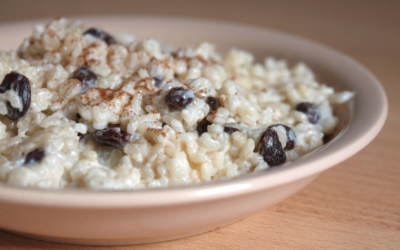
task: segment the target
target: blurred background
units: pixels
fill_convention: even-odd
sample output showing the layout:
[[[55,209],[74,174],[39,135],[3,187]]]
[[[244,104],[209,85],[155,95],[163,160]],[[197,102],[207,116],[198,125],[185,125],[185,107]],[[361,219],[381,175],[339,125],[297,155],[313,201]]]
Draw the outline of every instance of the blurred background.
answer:
[[[400,1],[391,0],[326,0],[322,1],[314,0],[206,0],[197,1],[177,0],[51,0],[0,0],[0,23],[20,21],[41,18],[52,18],[58,16],[117,15],[157,15],[212,19],[237,22],[267,27],[284,31],[310,38],[331,46],[363,61],[365,55],[383,56],[381,51],[383,43],[386,51],[391,51],[391,55],[400,58]]]
[[[395,55],[400,57],[400,20],[399,16],[400,1],[385,0],[381,1],[373,0],[294,0],[205,0],[197,1],[175,0],[50,0],[0,0],[0,23],[40,18],[52,18],[58,16],[115,15],[155,15],[189,17],[231,21],[244,23],[277,29],[314,39],[336,48],[362,60],[365,54],[380,56],[380,46],[383,39],[386,49],[391,50]]]
[[[276,29],[298,35],[321,42],[345,53],[359,61],[376,74],[386,88],[386,83],[383,79],[389,77],[387,70],[400,67],[400,1],[392,0],[284,0],[204,0],[198,1],[176,0],[39,0],[0,0],[0,24],[10,22],[22,21],[32,19],[51,19],[58,16],[74,17],[93,15],[101,16],[112,15],[155,15],[209,19],[236,22]],[[394,81],[392,77],[388,81]]]
[[[317,40],[358,58],[362,60],[364,54],[380,55],[380,49],[377,45],[385,40],[385,46],[400,56],[399,42],[400,20],[399,15],[400,1],[354,0],[335,0],[331,1],[305,0],[206,0],[197,1],[175,0],[45,0],[0,0],[0,23],[19,21],[38,18],[52,18],[58,16],[117,15],[154,15],[175,16],[232,21],[273,28],[285,31]]]
[[[331,1],[305,0],[206,0],[197,1],[177,0],[51,0],[0,0],[0,23],[40,18],[52,18],[58,16],[115,15],[158,15],[213,19],[231,21],[267,27],[292,33],[316,40],[336,48],[362,61],[365,54],[380,56],[380,49],[383,40],[387,50],[392,50],[393,54],[400,57],[400,51],[399,47],[400,41],[400,20],[399,15],[400,1],[354,0],[335,0]]]

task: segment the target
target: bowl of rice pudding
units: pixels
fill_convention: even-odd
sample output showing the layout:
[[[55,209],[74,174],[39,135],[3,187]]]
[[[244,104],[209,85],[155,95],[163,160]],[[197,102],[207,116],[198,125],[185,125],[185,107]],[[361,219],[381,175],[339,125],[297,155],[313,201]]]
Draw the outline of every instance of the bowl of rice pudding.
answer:
[[[181,238],[209,231],[231,223],[275,204],[299,191],[325,170],[352,156],[368,144],[382,128],[387,114],[387,100],[383,89],[375,77],[352,59],[322,45],[283,33],[249,26],[204,20],[148,17],[92,17],[69,20],[62,18],[8,24],[0,26],[0,35],[7,38],[0,42],[0,228],[23,236],[64,243],[100,245],[140,244]]]

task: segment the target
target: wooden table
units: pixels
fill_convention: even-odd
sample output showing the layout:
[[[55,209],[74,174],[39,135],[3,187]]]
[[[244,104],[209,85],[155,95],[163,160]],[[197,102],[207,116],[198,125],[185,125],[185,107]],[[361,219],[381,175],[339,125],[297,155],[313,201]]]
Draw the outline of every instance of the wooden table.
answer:
[[[400,249],[400,88],[400,2],[390,1],[348,1],[344,0],[326,1],[215,1],[210,0],[194,1],[172,1],[174,6],[168,6],[167,1],[117,1],[82,1],[78,0],[58,1],[36,1],[34,6],[30,1],[0,0],[0,22],[59,15],[108,14],[158,14],[202,17],[238,21],[283,30],[319,41],[350,55],[363,64],[376,75],[385,87],[390,103],[389,116],[383,130],[371,144],[350,159],[325,172],[310,185],[289,199],[269,209],[260,212],[232,225],[201,235],[175,241],[135,246],[109,247],[74,246],[43,242],[12,235],[4,232],[0,232],[0,249],[69,249],[73,250],[96,249],[271,249]]]

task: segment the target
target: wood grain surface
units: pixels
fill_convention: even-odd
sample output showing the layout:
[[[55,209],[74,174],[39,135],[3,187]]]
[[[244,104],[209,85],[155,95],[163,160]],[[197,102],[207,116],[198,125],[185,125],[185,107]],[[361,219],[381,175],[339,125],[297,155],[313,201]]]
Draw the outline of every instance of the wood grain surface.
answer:
[[[152,14],[172,15],[229,20],[278,29],[313,39],[335,48],[353,57],[373,72],[382,83],[389,98],[389,115],[383,130],[371,144],[352,158],[325,172],[310,185],[289,199],[269,209],[262,211],[232,225],[201,235],[174,241],[135,246],[101,247],[64,245],[33,240],[0,232],[0,249],[69,249],[73,250],[100,249],[291,249],[400,249],[400,50],[400,1],[346,1],[342,0],[328,1],[220,1],[216,0],[188,1],[120,1],[83,1],[79,0],[57,1],[36,1],[0,0],[0,23],[25,19],[66,15],[107,14]]]

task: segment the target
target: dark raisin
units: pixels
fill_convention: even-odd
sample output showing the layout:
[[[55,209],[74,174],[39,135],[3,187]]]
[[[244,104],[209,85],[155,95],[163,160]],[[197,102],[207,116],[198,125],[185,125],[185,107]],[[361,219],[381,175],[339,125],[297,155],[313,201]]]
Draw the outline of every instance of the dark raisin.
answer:
[[[11,103],[7,101],[7,108],[8,112],[5,116],[14,121],[24,116],[27,112],[30,106],[31,100],[31,85],[29,79],[25,76],[17,72],[13,71],[6,75],[3,80],[0,86],[0,93],[4,93],[12,88],[16,92],[21,99],[22,103],[22,109],[12,107]]]
[[[77,112],[76,116],[78,120],[81,119],[81,115],[78,113]]]
[[[194,94],[191,90],[185,89],[181,87],[175,87],[177,88],[172,88],[169,92],[165,97],[166,104],[172,109],[182,110],[188,105],[195,99],[195,95]]]
[[[277,133],[270,127],[266,128],[268,129],[262,134],[258,147],[259,145],[259,152],[263,157],[265,162],[267,162],[270,167],[274,167],[275,166],[280,165],[286,162],[286,154],[283,149]]]
[[[207,105],[208,104],[210,108],[209,114],[212,114],[216,113],[218,108],[222,106],[221,105],[217,98],[210,96],[209,96],[206,101]]]
[[[40,163],[44,157],[45,156],[45,152],[43,148],[38,148],[28,153],[25,160],[24,165],[34,164],[36,163]]]
[[[305,113],[310,123],[315,124],[319,121],[320,117],[319,107],[315,104],[306,102],[301,102],[296,106],[296,110],[301,112]]]
[[[293,130],[290,127],[284,126],[286,130],[287,140],[286,146],[285,146],[284,150],[286,151],[293,150],[297,143],[297,137]]]
[[[180,59],[184,57],[184,53],[181,52],[183,51],[176,50],[178,51],[171,52],[171,56],[174,58],[176,58]]]
[[[323,144],[326,144],[332,140],[332,135],[324,135],[323,140]]]
[[[155,80],[155,87],[160,88],[161,87],[163,82],[163,78],[161,77],[156,77],[158,76],[152,78]]]
[[[85,140],[84,141],[88,139],[89,135],[88,137],[88,134],[83,134],[79,132],[78,133],[79,141]]]
[[[97,75],[91,70],[87,67],[79,67],[73,74],[73,79],[77,79],[81,82],[81,86],[82,86],[81,92],[85,92],[90,88],[94,87],[97,81]]]
[[[224,127],[224,132],[230,134],[234,133],[234,132],[238,131],[238,129],[233,127]]]
[[[207,129],[208,125],[211,125],[211,123],[206,120],[208,119],[204,118],[200,123],[198,123],[196,130],[197,131],[199,136],[201,136],[203,133],[208,132]]]
[[[124,145],[131,139],[132,135],[124,131],[122,131],[118,128],[105,128],[105,129],[97,131],[93,134],[93,139],[102,146],[111,147],[123,146]]]
[[[90,28],[83,33],[86,34],[90,34],[94,36],[103,40],[109,45],[116,43],[116,40],[109,34],[104,31],[103,31],[99,29],[94,28]]]
[[[287,141],[286,145],[284,149],[286,151],[293,150],[297,143],[297,137],[294,131],[289,127],[285,125],[281,124],[278,124],[270,126],[270,128],[278,126],[282,126],[284,127],[286,131],[286,135]]]

